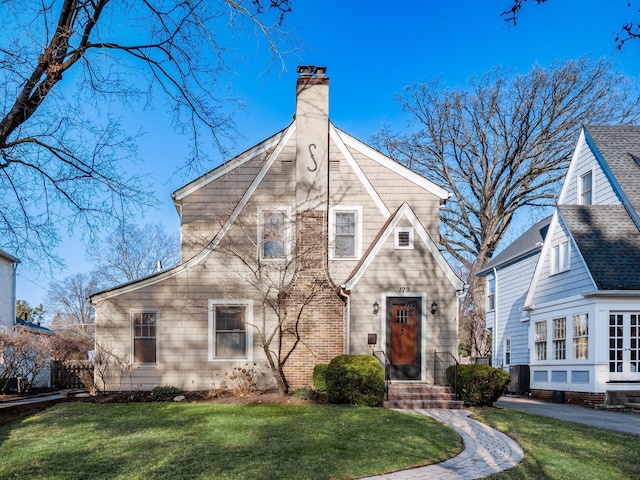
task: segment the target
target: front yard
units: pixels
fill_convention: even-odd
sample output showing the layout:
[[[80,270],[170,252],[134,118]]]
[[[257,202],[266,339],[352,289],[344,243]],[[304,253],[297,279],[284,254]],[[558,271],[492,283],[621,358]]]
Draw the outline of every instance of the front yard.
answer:
[[[563,421],[510,409],[490,408],[474,409],[476,418],[505,433],[516,440],[525,451],[524,462],[510,470],[490,476],[492,480],[558,479],[563,480],[627,480],[640,478],[640,465],[638,461],[638,453],[640,449],[640,437],[591,427],[576,423]]]
[[[203,403],[158,403],[96,404],[74,402],[61,404],[31,417],[0,427],[0,478],[75,479],[162,479],[347,479],[437,462],[455,455],[463,448],[457,434],[427,417],[375,408],[322,405],[218,405]]]

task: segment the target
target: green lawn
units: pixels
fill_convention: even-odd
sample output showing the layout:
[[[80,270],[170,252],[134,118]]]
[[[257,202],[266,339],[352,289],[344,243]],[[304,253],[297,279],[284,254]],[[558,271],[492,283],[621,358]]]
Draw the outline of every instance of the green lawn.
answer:
[[[518,466],[505,472],[493,475],[490,479],[525,479],[592,480],[640,479],[640,464],[638,457],[640,450],[640,437],[604,430],[509,409],[483,408],[474,410],[476,418],[505,433],[516,440],[525,450],[525,460]]]
[[[217,405],[202,403],[182,403],[94,404],[74,402],[61,404],[33,416],[0,427],[0,478],[77,479],[162,479],[335,479],[352,478],[438,462],[457,454],[463,448],[458,435],[427,417],[373,408],[324,405]]]

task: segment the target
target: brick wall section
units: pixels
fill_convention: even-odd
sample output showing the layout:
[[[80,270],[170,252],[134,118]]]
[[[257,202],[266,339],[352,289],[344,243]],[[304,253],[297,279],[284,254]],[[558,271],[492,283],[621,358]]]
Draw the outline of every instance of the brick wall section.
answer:
[[[605,393],[598,393],[578,392],[564,391],[564,399],[565,403],[578,404],[578,405],[593,406],[599,404],[603,404],[605,400]],[[554,395],[555,391],[551,390],[531,390],[531,396],[537,399],[551,402],[554,401]]]
[[[283,353],[293,350],[283,369],[291,390],[313,385],[312,376],[314,366],[319,363],[327,363],[336,356],[344,353],[344,327],[343,323],[344,303],[337,293],[337,288],[328,274],[327,212],[322,210],[309,210],[298,214],[296,223],[297,237],[296,241],[299,269],[285,299],[288,315],[283,335]]]

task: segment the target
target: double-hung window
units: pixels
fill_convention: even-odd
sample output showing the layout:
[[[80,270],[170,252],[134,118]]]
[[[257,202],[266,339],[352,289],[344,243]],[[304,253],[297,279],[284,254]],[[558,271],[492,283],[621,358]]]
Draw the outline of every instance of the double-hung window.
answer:
[[[504,355],[505,365],[510,365],[511,363],[511,337],[507,337],[505,338],[504,347]]]
[[[536,361],[543,361],[547,360],[547,320],[535,322],[535,343]]]
[[[361,254],[361,233],[362,211],[361,207],[332,207],[330,215],[330,236],[331,240],[330,249],[330,258],[335,259],[358,259]]]
[[[154,364],[158,361],[156,352],[157,346],[157,312],[132,312],[133,344],[133,352],[134,362],[140,364]]]
[[[579,315],[574,315],[572,319],[573,321],[573,335],[574,357],[577,360],[584,360],[588,359],[588,314],[581,314]]]
[[[225,360],[250,359],[252,342],[250,331],[250,327],[252,315],[251,301],[209,300],[209,360]]]
[[[553,340],[554,360],[566,360],[566,318],[562,318],[557,318],[553,320]]]
[[[580,176],[579,181],[579,205],[592,205],[593,201],[593,185],[592,172],[590,171]]]
[[[259,237],[260,241],[260,256],[264,259],[283,259],[289,254],[289,240],[290,236],[289,227],[289,209],[275,208],[273,209],[260,209],[260,226],[259,224],[260,233]]]
[[[551,250],[551,275],[566,271],[570,269],[570,260],[569,243],[566,241],[560,243],[553,246]]]
[[[491,311],[495,310],[495,277],[489,277],[487,281],[487,311]]]

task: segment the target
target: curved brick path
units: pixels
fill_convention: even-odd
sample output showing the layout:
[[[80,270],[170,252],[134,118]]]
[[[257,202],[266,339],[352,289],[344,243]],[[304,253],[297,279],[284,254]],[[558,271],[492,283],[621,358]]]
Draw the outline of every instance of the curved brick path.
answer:
[[[521,447],[513,440],[504,434],[484,424],[469,418],[470,412],[463,410],[431,409],[417,409],[411,411],[429,416],[452,428],[462,437],[464,444],[464,450],[457,456],[441,463],[367,478],[366,480],[469,480],[483,478],[497,472],[509,469],[522,461],[524,453]]]

